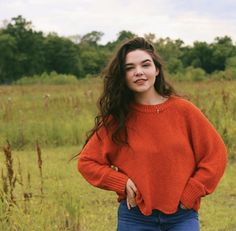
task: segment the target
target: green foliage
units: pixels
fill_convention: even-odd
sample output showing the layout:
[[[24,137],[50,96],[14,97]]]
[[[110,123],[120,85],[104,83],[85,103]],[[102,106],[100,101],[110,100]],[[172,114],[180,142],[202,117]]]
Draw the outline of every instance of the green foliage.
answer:
[[[95,76],[99,75],[108,62],[110,58],[117,48],[126,40],[133,38],[137,35],[130,31],[123,30],[118,33],[116,39],[104,45],[99,44],[104,33],[100,31],[92,31],[86,34],[70,36],[67,38],[61,37],[54,33],[44,35],[43,32],[33,30],[32,23],[21,16],[18,16],[11,19],[10,23],[4,28],[0,29],[0,83],[9,84],[24,76],[30,76],[39,75],[45,72],[49,73],[55,71],[60,74],[70,74],[74,75],[78,78],[82,78],[86,76]],[[217,37],[214,42],[209,44],[205,42],[196,41],[192,46],[186,46],[183,41],[179,39],[173,40],[169,38],[156,38],[156,34],[151,33],[143,35],[147,40],[151,41],[163,60],[163,64],[171,75],[179,76],[186,72],[190,72],[187,68],[201,68],[206,74],[211,74],[217,71],[224,71],[230,67],[235,67],[236,47],[231,38],[227,36],[221,37]],[[199,73],[198,77],[193,77],[197,81],[202,79],[203,73]],[[204,79],[209,79],[210,75],[205,75]]]
[[[185,72],[185,76],[186,80],[200,81],[206,79],[206,74],[204,70],[200,68],[197,68],[189,67],[187,68],[186,68]]]
[[[59,73],[68,74],[73,74],[79,76],[80,74],[79,66],[80,60],[78,55],[79,51],[78,47],[70,40],[66,38],[59,37],[53,34],[49,34],[44,40],[44,45],[46,65],[46,70],[50,72],[51,70],[55,71]]]
[[[234,57],[227,58],[226,63],[226,68],[236,68],[236,56],[232,56]]]
[[[0,82],[5,82],[9,81],[9,82],[13,80],[13,79],[15,68],[12,68],[13,66],[17,61],[17,59],[15,55],[17,48],[16,39],[12,36],[8,34],[5,34],[0,32]]]
[[[40,75],[28,76],[23,77],[20,79],[14,82],[13,84],[18,85],[23,85],[42,84],[53,85],[68,84],[76,84],[78,83],[78,79],[75,77],[77,76],[71,75],[57,74],[56,72],[52,72],[48,74],[49,73],[44,72],[44,73]]]
[[[167,68],[169,72],[174,74],[183,72],[183,65],[180,59],[179,59],[175,57],[171,57],[171,59],[170,57],[167,64]]]
[[[124,30],[123,30],[118,33],[118,37],[116,42],[119,43],[124,42],[126,40],[134,38],[136,36],[133,32]]]
[[[0,76],[0,81],[8,83],[19,78],[23,75],[30,75],[37,74],[43,71],[45,67],[44,64],[45,60],[43,50],[43,36],[42,32],[36,32],[32,30],[32,26],[31,22],[26,21],[22,16],[15,17],[17,18],[12,18],[11,23],[8,24],[6,28],[2,30],[2,34],[6,36],[10,36],[11,46],[7,45],[14,48],[10,52],[14,53],[14,58],[11,58],[9,62],[8,60],[5,67],[6,71],[4,76]],[[0,56],[5,55],[5,51]],[[6,53],[9,55],[10,51]]]
[[[231,57],[236,56],[236,47],[233,43],[231,38],[227,36],[223,37],[218,37],[216,38],[214,43],[211,45],[213,53],[211,63],[212,61],[213,70],[217,69],[218,70],[224,70],[225,68],[227,59]]]
[[[178,59],[181,57],[182,51],[183,41],[178,39],[176,40],[172,40],[168,37],[164,39],[161,38],[154,42],[154,45],[156,49],[164,61],[167,63],[170,61],[168,60]],[[171,72],[170,69],[169,71]]]
[[[235,80],[236,78],[236,67],[230,67],[225,70],[223,71],[217,71],[211,74],[210,79],[215,80]]]
[[[101,39],[104,34],[103,32],[96,31],[92,31],[92,32],[85,34],[81,39],[81,43],[87,43],[91,45],[95,45],[96,46],[97,44]]]
[[[208,79],[207,78],[207,76],[204,70],[200,68],[195,68],[191,66],[184,69],[182,69],[182,72],[178,72],[175,74],[171,75],[171,79],[181,81],[192,81],[196,82],[204,80]]]

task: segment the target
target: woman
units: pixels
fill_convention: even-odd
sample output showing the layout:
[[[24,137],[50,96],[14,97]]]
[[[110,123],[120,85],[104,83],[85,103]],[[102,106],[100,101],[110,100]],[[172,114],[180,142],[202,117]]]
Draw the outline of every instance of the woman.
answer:
[[[226,148],[224,142],[211,124],[198,108],[190,102],[178,96],[170,85],[165,81],[161,63],[152,45],[140,36],[128,41],[121,46],[108,66],[104,73],[104,91],[99,101],[100,113],[96,118],[96,123],[89,136],[80,155],[78,163],[78,169],[85,179],[94,186],[104,189],[115,191],[118,195],[119,206],[118,213],[118,231],[150,231],[158,230],[181,231],[199,231],[198,212],[201,198],[213,192],[223,174],[226,164]]]

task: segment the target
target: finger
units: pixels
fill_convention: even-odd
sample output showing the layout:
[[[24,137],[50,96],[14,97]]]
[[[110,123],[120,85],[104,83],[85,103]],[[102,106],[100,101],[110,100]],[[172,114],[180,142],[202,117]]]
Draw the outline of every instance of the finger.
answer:
[[[127,195],[131,197],[135,197],[135,193],[133,189],[129,186],[127,188]]]
[[[131,189],[135,192],[137,191],[137,189],[134,183],[130,178],[129,180],[129,184],[128,184]]]
[[[131,204],[131,207],[136,207],[137,205],[138,204],[135,203]]]
[[[126,199],[127,206],[129,210],[131,209],[130,206],[128,199]]]
[[[137,204],[135,200],[131,198],[132,199],[128,198],[129,204],[131,207],[135,207]]]
[[[137,189],[134,183],[133,185],[132,183],[131,188],[132,189],[135,194],[137,190]]]

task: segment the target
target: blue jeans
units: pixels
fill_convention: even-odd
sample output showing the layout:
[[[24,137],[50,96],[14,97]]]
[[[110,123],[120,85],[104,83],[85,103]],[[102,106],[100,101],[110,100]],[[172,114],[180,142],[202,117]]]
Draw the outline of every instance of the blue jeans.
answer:
[[[198,213],[192,209],[182,209],[179,205],[177,212],[173,214],[165,214],[157,210],[153,210],[152,214],[148,216],[142,214],[137,206],[128,210],[127,205],[125,200],[121,200],[118,211],[118,224],[117,231],[198,231],[200,230],[198,218]]]

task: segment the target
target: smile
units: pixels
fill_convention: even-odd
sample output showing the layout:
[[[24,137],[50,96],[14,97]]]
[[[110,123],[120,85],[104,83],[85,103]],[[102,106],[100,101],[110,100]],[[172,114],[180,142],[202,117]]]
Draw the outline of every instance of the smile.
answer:
[[[146,79],[138,79],[134,81],[134,83],[141,84],[145,82],[146,81],[148,80]]]

